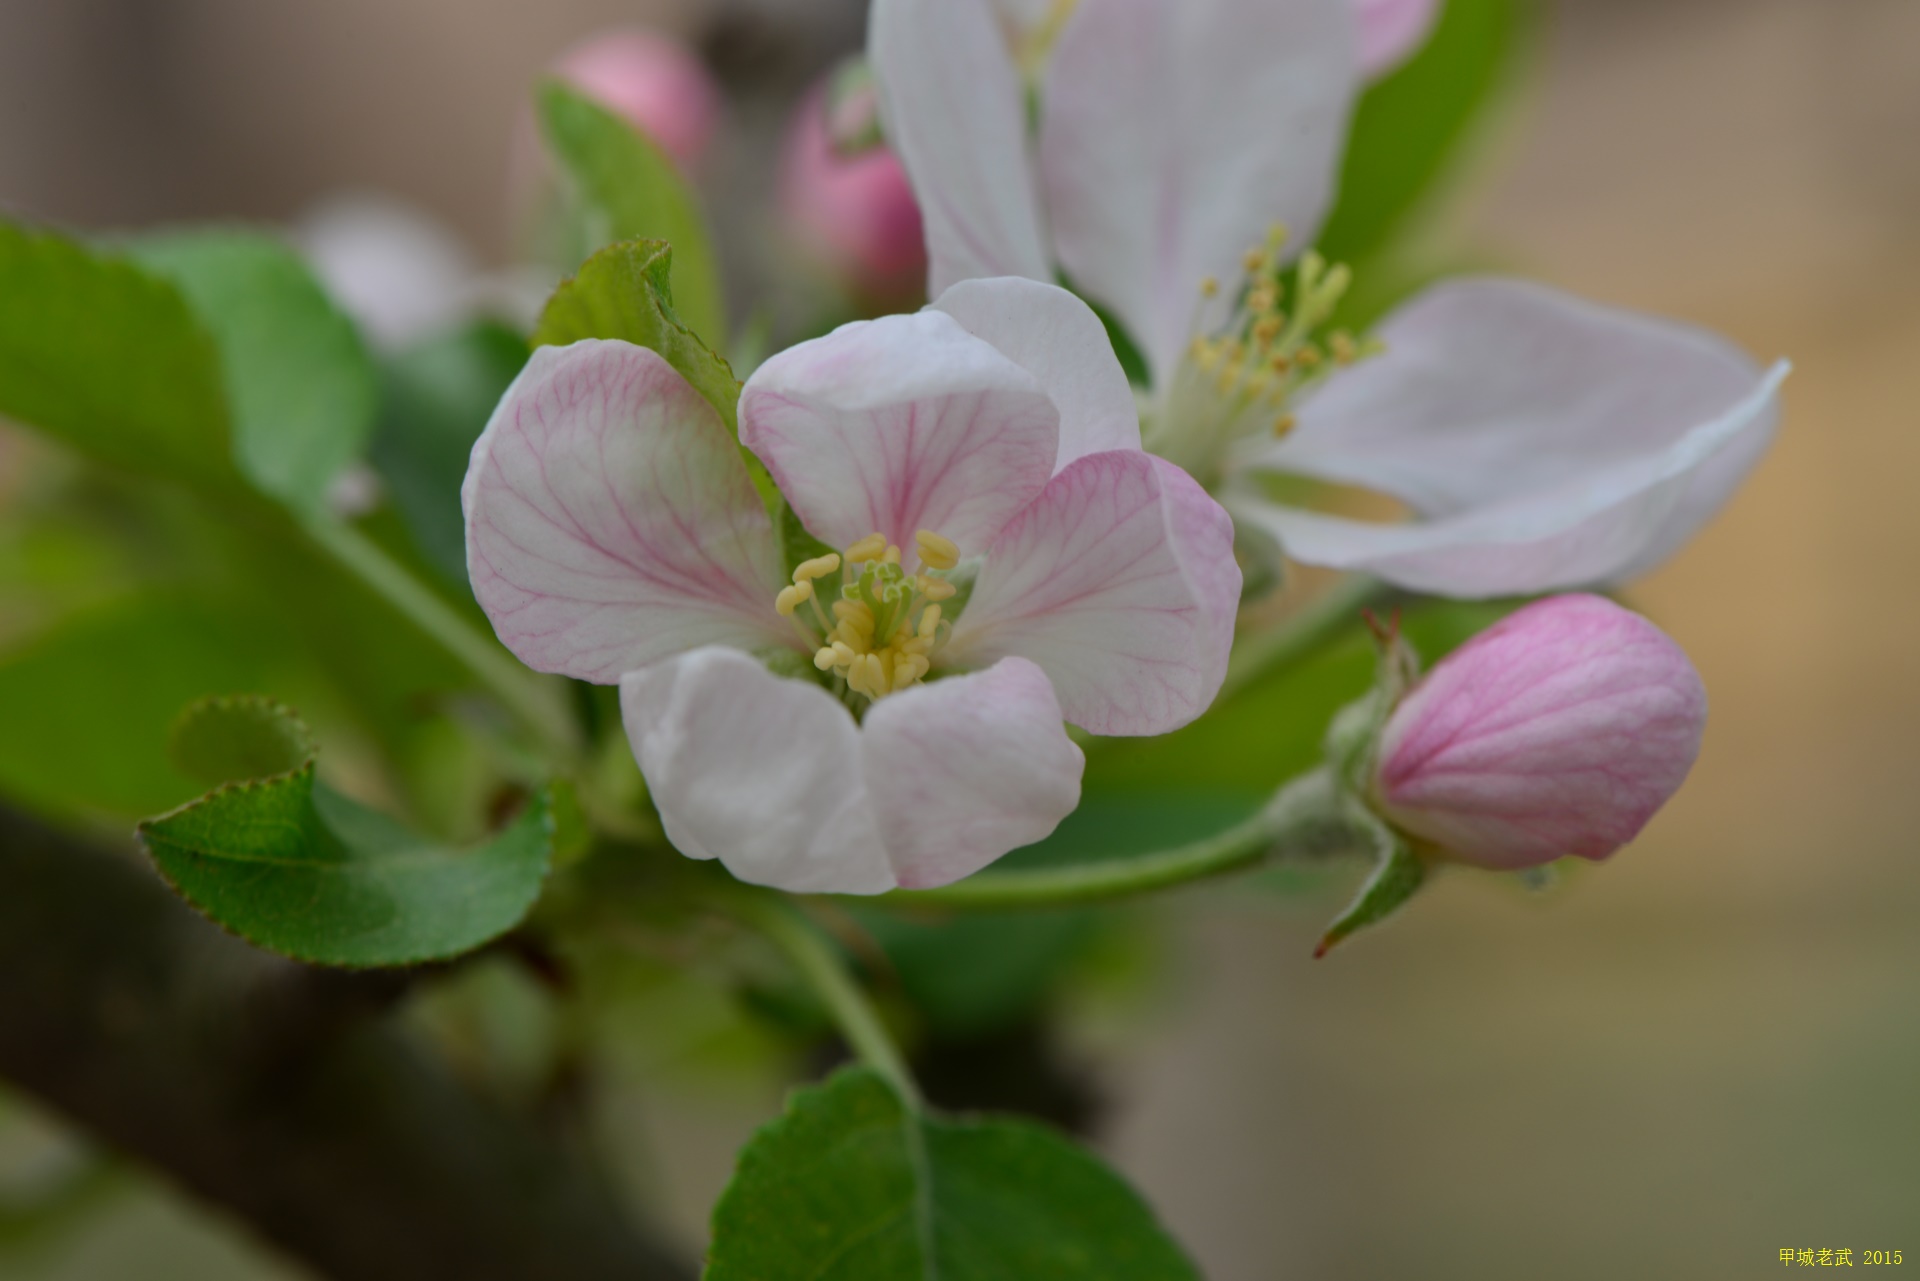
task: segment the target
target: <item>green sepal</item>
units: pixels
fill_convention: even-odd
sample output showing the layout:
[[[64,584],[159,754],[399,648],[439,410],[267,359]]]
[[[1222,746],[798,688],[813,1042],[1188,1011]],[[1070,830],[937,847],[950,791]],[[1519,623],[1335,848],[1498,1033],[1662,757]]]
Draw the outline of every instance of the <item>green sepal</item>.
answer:
[[[216,341],[232,428],[232,452],[239,467],[258,489],[304,513],[323,509],[332,480],[362,453],[373,432],[380,397],[375,367],[354,324],[327,296],[297,253],[276,236],[256,230],[217,228],[165,233],[133,241],[127,249],[142,265],[176,285]]]
[[[738,403],[742,385],[725,358],[712,349],[676,312],[672,268],[674,248],[659,240],[635,240],[608,246],[590,257],[575,276],[563,282],[547,302],[531,339],[535,346],[564,345],[589,338],[621,340],[655,351],[716,409],[730,432],[738,437]],[[780,529],[785,503],[762,461],[742,446],[741,455],[756,489]]]
[[[726,338],[722,293],[715,261],[703,219],[693,195],[673,161],[652,142],[623,119],[564,82],[549,79],[537,91],[537,112],[544,137],[571,181],[580,220],[583,256],[615,242],[646,239],[668,242],[676,249],[672,266],[673,294],[689,327],[711,343],[723,344]]]
[[[997,1281],[1012,1277],[1072,1281],[1197,1281],[1198,1273],[1134,1191],[1099,1160],[1047,1127],[1010,1117],[952,1118],[913,1110],[871,1069],[857,1066],[790,1096],[784,1115],[761,1129],[742,1151],[733,1179],[715,1207],[705,1281],[912,1281]]]
[[[1371,834],[1377,851],[1375,869],[1347,909],[1330,925],[1314,951],[1315,958],[1324,957],[1334,946],[1358,931],[1376,925],[1398,911],[1420,891],[1428,880],[1429,866],[1400,834],[1355,802],[1349,819],[1353,826]]]
[[[183,717],[176,730],[174,756],[202,772],[223,773],[253,765],[284,763],[302,744],[309,749],[288,770],[222,785],[198,800],[138,825],[138,838],[166,880],[201,913],[259,946],[308,963],[356,968],[400,966],[450,958],[478,947],[518,925],[537,899],[551,862],[555,823],[548,795],[538,793],[506,828],[476,848],[462,851],[439,846],[316,781],[310,734],[290,710],[260,698],[205,701]]]

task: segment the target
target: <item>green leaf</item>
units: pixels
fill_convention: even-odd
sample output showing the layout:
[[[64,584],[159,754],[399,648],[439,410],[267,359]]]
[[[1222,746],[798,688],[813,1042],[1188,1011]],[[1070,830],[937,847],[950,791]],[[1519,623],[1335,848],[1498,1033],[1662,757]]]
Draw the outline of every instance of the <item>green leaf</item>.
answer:
[[[1032,1278],[1065,1281],[1179,1281],[1199,1275],[1135,1192],[1098,1160],[1049,1128],[1013,1118],[953,1119],[910,1112],[874,1071],[855,1067],[790,1097],[785,1114],[758,1132],[741,1154],[734,1178],[716,1207],[705,1281],[1002,1281]]]
[[[731,431],[737,432],[737,409],[741,386],[727,362],[681,319],[675,307],[675,248],[659,240],[635,240],[607,246],[587,260],[573,278],[563,282],[546,304],[532,339],[534,346],[563,345],[588,338],[619,339],[657,352],[717,409]]]
[[[387,361],[382,413],[369,454],[423,557],[451,583],[467,584],[464,526],[460,494],[472,448],[499,401],[528,358],[527,341],[498,323],[482,321],[408,348]]]
[[[303,511],[319,510],[336,475],[362,453],[374,427],[378,387],[372,362],[353,323],[328,298],[297,253],[271,234],[222,228],[173,233],[135,241],[130,250],[146,267],[174,281],[217,340],[233,423],[235,456],[242,470],[263,491]]]
[[[305,962],[351,967],[401,966],[456,956],[482,945],[517,925],[537,898],[550,865],[553,829],[549,799],[542,793],[504,830],[471,851],[442,848],[316,781],[311,753],[289,771],[221,787],[199,800],[139,826],[139,838],[168,882],[204,914],[259,946]],[[216,706],[191,713],[181,729],[188,739],[233,739],[240,733],[234,713]],[[296,722],[282,728],[289,738],[305,732]]]
[[[30,732],[0,734],[0,790],[12,800],[56,817],[132,819],[179,804],[202,792],[206,785],[175,766],[168,752],[170,732],[183,706],[221,689],[256,689],[302,697],[317,693],[294,658],[300,638],[280,626],[199,597],[171,594],[135,598],[83,612],[0,657],[0,725],[32,728]]]
[[[213,342],[175,288],[123,259],[98,253],[58,235],[0,222],[0,414],[41,430],[99,460],[145,474],[225,487],[237,482],[217,354]]]
[[[1359,930],[1373,926],[1395,913],[1414,897],[1427,881],[1428,869],[1427,863],[1411,850],[1406,841],[1380,821],[1355,809],[1355,822],[1373,833],[1379,856],[1374,871],[1351,904],[1329,927],[1315,950],[1315,958],[1324,957],[1333,947]]]
[[[557,81],[546,81],[538,91],[538,113],[546,140],[570,178],[590,228],[587,239],[590,249],[639,238],[666,241],[674,247],[673,294],[688,325],[711,344],[724,345],[726,332],[719,279],[705,226],[693,196],[670,158],[624,120],[581,93]]]
[[[210,787],[294,771],[313,756],[316,749],[310,731],[287,706],[260,696],[218,696],[202,700],[190,706],[173,728],[169,755],[180,772]]]
[[[1504,81],[1526,36],[1526,0],[1447,0],[1430,40],[1407,63],[1369,88],[1360,100],[1350,130],[1336,206],[1320,236],[1318,248],[1331,261],[1357,262],[1378,250],[1437,187],[1471,135],[1473,127]]]

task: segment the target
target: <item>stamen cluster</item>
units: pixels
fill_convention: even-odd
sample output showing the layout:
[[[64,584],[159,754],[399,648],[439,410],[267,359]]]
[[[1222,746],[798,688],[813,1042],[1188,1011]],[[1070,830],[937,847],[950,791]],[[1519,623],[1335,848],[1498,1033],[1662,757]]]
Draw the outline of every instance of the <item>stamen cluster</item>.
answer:
[[[901,550],[876,532],[847,547],[842,555],[832,553],[803,562],[793,572],[793,582],[776,596],[776,611],[794,620],[809,645],[817,644],[813,662],[818,670],[831,674],[844,691],[874,700],[918,682],[932,669],[932,655],[944,639],[942,603],[958,593],[954,584],[936,574],[956,568],[960,549],[950,540],[932,531],[920,530],[915,540],[921,570],[910,575],[901,565]],[[838,599],[831,602],[831,620],[822,605],[815,583],[837,573],[842,579]],[[819,634],[809,634],[796,615],[802,603],[809,605]]]

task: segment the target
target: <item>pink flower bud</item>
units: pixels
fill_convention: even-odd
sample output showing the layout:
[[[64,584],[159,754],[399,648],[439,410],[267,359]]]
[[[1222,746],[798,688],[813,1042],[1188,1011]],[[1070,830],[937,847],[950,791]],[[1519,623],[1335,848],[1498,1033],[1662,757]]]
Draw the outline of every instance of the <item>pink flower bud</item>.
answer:
[[[1363,75],[1371,79],[1390,72],[1412,55],[1430,34],[1442,0],[1355,0],[1360,22],[1360,62]]]
[[[1457,860],[1501,871],[1532,867],[1568,854],[1599,861],[1632,839],[1681,785],[1697,755],[1706,717],[1706,695],[1699,676],[1681,648],[1647,620],[1602,598],[1568,594],[1529,605],[1470,641],[1438,665],[1394,710],[1381,739],[1375,793],[1384,814],[1393,824]]]
[[[642,131],[685,168],[692,168],[704,153],[717,127],[721,104],[720,92],[702,62],[684,46],[666,37],[639,29],[609,31],[571,49],[555,64],[558,74]]]
[[[926,258],[921,215],[903,165],[884,143],[869,138],[878,128],[871,84],[836,96],[823,84],[804,97],[784,142],[779,203],[786,223],[802,249],[867,300],[890,303],[908,299],[925,286]]]

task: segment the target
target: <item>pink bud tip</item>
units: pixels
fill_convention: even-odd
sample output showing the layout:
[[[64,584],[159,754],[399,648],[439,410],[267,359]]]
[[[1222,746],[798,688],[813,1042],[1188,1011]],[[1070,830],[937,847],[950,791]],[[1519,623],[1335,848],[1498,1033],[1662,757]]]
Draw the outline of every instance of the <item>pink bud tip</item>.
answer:
[[[1632,839],[1681,785],[1698,753],[1706,717],[1706,695],[1697,672],[1679,646],[1645,619],[1600,597],[1568,594],[1531,604],[1479,635],[1441,662],[1395,710],[1383,734],[1376,788],[1387,819],[1457,860],[1502,871],[1542,865],[1566,854],[1600,861]]]
[[[691,168],[704,153],[717,127],[721,104],[720,93],[705,65],[688,49],[669,38],[641,30],[617,30],[602,34],[572,48],[554,66],[558,74],[642,131],[685,168]]]
[[[1430,34],[1442,0],[1355,0],[1360,24],[1360,61],[1362,74],[1370,79],[1386,74],[1410,57]]]
[[[835,133],[848,136],[859,131],[843,117],[849,112],[846,103],[829,112],[827,90],[823,85],[808,94],[799,107],[784,144],[779,203],[787,226],[803,248],[858,293],[877,301],[892,302],[912,295],[925,284],[926,261],[922,220],[907,175],[896,155],[882,143],[844,155],[835,144]]]

